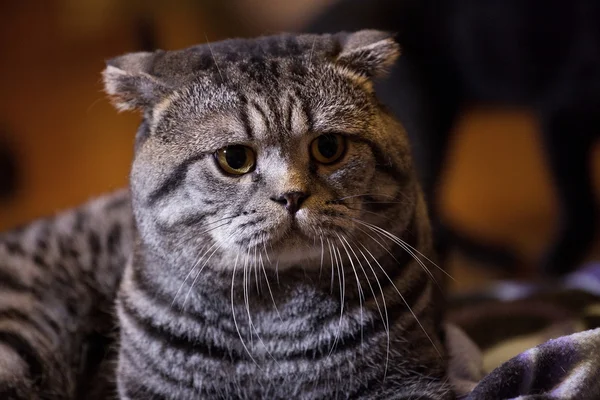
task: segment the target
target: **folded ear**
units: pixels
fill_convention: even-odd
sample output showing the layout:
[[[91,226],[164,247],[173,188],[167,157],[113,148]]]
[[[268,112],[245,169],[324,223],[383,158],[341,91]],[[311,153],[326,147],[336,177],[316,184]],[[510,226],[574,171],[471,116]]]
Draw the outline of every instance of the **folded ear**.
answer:
[[[160,101],[169,91],[168,86],[150,73],[157,53],[142,52],[128,54],[109,60],[103,74],[104,87],[112,102],[117,109],[121,110],[144,109],[152,107]]]
[[[391,34],[386,32],[374,30],[363,30],[353,33],[343,35],[340,40],[342,49],[337,58],[337,63],[345,66],[360,74],[370,78],[383,76],[400,55],[400,47]]]

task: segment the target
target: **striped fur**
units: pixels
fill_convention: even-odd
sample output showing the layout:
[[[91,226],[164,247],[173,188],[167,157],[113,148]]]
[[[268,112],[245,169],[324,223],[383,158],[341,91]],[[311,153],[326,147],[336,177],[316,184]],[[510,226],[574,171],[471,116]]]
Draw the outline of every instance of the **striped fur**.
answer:
[[[113,300],[132,244],[133,228],[128,192],[122,191],[99,198],[74,210],[34,222],[27,226],[0,235],[0,399],[69,399],[105,389],[89,381],[104,360],[107,346],[114,337],[113,313]]]
[[[376,99],[369,79],[378,76],[397,57],[398,47],[382,32],[364,31],[352,34],[324,35],[283,35],[250,40],[225,41],[172,52],[134,53],[111,60],[104,74],[106,89],[120,109],[138,108],[144,112],[144,120],[138,132],[130,186],[135,231],[125,223],[122,246],[113,254],[104,254],[110,234],[94,228],[87,233],[87,251],[104,255],[109,266],[96,281],[107,296],[80,302],[104,308],[109,302],[128,257],[117,300],[120,340],[116,377],[120,399],[282,399],[365,399],[452,398],[445,381],[446,356],[439,337],[441,274],[424,255],[431,255],[430,229],[422,194],[414,176],[405,132]],[[233,144],[251,146],[256,154],[256,169],[240,178],[221,173],[213,156],[217,149]],[[309,155],[310,142],[322,133],[343,133],[348,145],[341,161],[331,165],[318,165]],[[309,194],[293,217],[271,197],[295,191]],[[119,214],[100,210],[88,219],[106,223]],[[58,360],[69,382],[78,382],[65,361]],[[68,358],[78,350],[69,348],[47,354]],[[90,265],[83,262],[72,266],[81,275]],[[32,367],[31,360],[17,358],[15,364]],[[90,321],[82,318],[77,328],[90,328]],[[38,367],[44,372],[51,364],[42,359]],[[38,355],[38,342],[33,341],[32,355]],[[53,297],[65,304],[58,292]],[[16,347],[7,340],[9,352]],[[128,213],[119,216],[127,222]],[[29,343],[25,334],[19,340]]]

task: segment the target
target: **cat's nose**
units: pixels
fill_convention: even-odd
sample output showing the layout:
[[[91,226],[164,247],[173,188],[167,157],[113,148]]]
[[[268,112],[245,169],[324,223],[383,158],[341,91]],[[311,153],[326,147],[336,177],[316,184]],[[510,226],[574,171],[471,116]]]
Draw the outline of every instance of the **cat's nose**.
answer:
[[[290,214],[293,215],[301,208],[302,204],[309,196],[309,194],[304,192],[298,191],[291,191],[275,196],[271,197],[270,199],[280,204],[284,205]]]

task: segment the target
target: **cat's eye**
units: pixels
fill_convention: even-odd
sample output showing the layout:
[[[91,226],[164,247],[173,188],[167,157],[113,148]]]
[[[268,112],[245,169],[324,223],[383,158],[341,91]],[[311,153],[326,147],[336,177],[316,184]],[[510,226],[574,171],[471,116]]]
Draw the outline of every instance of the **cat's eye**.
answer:
[[[249,147],[241,145],[232,145],[220,149],[215,153],[215,157],[220,167],[227,173],[234,175],[242,175],[252,171],[255,166],[256,159],[254,151]]]
[[[310,149],[312,157],[318,162],[322,164],[332,164],[339,160],[344,155],[346,148],[346,140],[344,136],[337,134],[323,134],[312,141]]]

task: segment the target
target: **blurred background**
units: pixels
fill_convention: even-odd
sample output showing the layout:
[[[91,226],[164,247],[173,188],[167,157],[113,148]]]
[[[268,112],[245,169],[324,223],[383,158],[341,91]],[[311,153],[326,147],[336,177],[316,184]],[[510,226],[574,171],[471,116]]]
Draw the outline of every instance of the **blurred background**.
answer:
[[[240,0],[232,1],[192,0],[150,1],[92,0],[7,0],[0,3],[0,231],[36,218],[73,206],[91,197],[126,185],[138,115],[129,113],[117,114],[103,96],[100,77],[106,59],[126,52],[156,48],[173,49],[234,36],[247,36],[301,30],[334,0]],[[557,220],[557,204],[539,139],[539,123],[530,110],[482,107],[475,106],[462,111],[455,126],[450,159],[444,170],[440,199],[441,214],[447,222],[474,237],[512,249],[520,261],[519,274],[526,278],[533,270],[532,265],[549,241]],[[503,276],[502,269],[476,268],[480,262],[457,253],[453,258],[460,287],[474,287],[489,277]],[[593,167],[596,192],[600,194],[600,146],[595,145]],[[587,259],[597,258],[600,251],[599,239]]]

